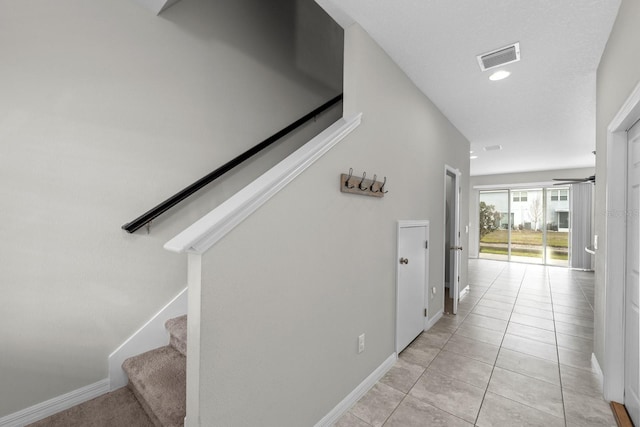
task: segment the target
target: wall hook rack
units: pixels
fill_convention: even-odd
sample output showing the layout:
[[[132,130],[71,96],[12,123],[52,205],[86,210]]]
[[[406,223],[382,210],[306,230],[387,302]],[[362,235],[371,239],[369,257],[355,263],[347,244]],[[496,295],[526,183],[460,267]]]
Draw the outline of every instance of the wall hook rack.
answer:
[[[387,179],[385,176],[383,181],[377,181],[377,175],[373,174],[373,179],[366,178],[366,172],[363,172],[361,177],[353,176],[353,168],[350,168],[348,174],[340,174],[340,191],[344,193],[349,193],[369,196],[381,198],[388,192],[385,187],[387,183]]]

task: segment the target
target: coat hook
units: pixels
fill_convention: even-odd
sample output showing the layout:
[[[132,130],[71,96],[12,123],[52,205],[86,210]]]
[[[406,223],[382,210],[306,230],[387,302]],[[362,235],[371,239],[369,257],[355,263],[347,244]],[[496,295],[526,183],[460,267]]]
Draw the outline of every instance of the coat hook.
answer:
[[[378,190],[374,190],[374,185],[376,184],[377,176],[378,175],[374,174],[373,179],[373,180],[369,189],[371,192],[376,193],[380,191],[378,188]]]
[[[358,186],[359,189],[363,191],[369,190],[368,189],[368,187],[364,186],[363,188],[363,184],[365,180],[366,176],[366,172],[363,172],[362,180],[361,181]]]
[[[345,182],[345,187],[349,188],[350,189],[355,187],[354,185],[350,185],[350,179],[352,178],[353,170],[351,167],[349,170],[349,174]]]
[[[385,175],[383,182],[383,183],[378,190],[378,191],[383,193],[384,194],[388,193],[388,191],[384,191],[384,187],[385,187],[387,181],[387,177]]]

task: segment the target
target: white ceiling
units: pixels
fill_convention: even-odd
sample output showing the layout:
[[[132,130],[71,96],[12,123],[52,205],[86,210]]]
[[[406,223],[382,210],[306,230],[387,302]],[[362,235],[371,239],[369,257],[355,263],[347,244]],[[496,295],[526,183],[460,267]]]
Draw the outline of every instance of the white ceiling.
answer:
[[[619,8],[620,0],[317,0],[340,24],[352,19],[359,23],[469,140],[478,159],[471,160],[471,175],[586,167],[595,165],[595,83],[597,67]],[[513,74],[505,80],[493,82],[487,78],[495,70],[481,72],[475,56],[520,41],[521,61],[503,66]],[[484,152],[483,146],[502,145],[503,150]]]

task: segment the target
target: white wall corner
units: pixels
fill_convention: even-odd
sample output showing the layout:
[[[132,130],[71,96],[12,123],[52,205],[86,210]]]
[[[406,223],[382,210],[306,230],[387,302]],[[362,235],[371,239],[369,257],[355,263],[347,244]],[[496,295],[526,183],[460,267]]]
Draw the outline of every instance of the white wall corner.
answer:
[[[315,0],[317,4],[321,6],[330,17],[339,25],[343,28],[346,28],[352,25],[356,21],[344,11],[331,0]]]
[[[127,385],[128,381],[128,377],[122,368],[122,364],[127,358],[167,345],[169,337],[164,325],[167,320],[187,314],[188,300],[188,288],[185,288],[164,307],[113,352],[109,356],[108,360],[109,372],[109,392]]]
[[[38,421],[109,392],[109,379],[104,379],[97,382],[57,397],[53,398],[20,411],[0,418],[0,427],[21,427],[34,422]]]
[[[139,4],[152,11],[154,14],[159,15],[160,13],[179,1],[181,0],[134,0]]]
[[[397,359],[397,354],[394,352],[359,385],[315,425],[315,427],[328,427],[333,426],[336,421],[343,415],[363,396],[392,368]]]

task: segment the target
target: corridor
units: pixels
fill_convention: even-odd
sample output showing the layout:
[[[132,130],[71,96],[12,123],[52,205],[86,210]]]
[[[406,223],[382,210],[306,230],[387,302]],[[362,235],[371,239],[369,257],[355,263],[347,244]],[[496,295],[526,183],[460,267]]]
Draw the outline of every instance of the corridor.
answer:
[[[422,334],[402,352],[393,368],[337,422],[336,427],[478,426],[565,426],[574,427],[617,426],[608,404],[603,400],[597,366],[592,362],[593,336],[593,273],[571,270],[564,268],[471,259],[469,263],[469,291],[460,302],[458,316],[445,314],[435,326]]]

